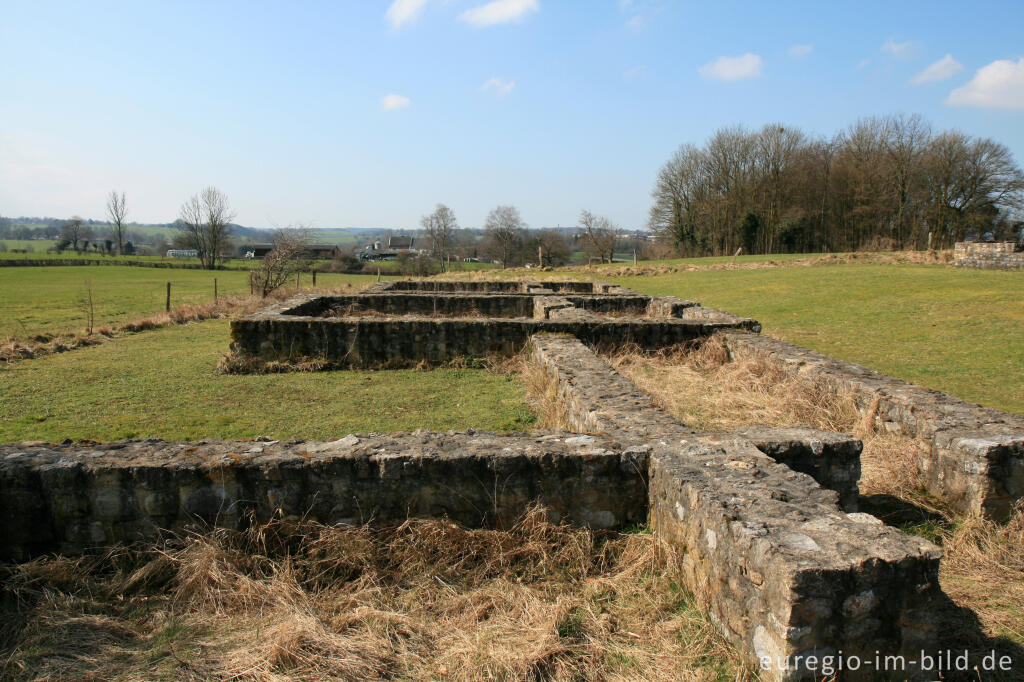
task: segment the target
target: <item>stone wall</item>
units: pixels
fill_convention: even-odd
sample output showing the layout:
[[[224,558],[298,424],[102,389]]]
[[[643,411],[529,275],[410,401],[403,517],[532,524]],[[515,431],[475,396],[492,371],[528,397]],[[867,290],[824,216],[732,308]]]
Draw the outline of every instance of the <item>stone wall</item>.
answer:
[[[545,332],[571,334],[593,346],[608,347],[635,345],[645,349],[662,348],[703,338],[721,329],[761,330],[758,321],[700,307],[696,302],[669,297],[645,296],[613,284],[598,282],[460,282],[411,280],[378,283],[362,294],[347,296],[300,295],[231,322],[231,349],[236,355],[282,362],[316,359],[328,367],[397,367],[447,363],[461,358],[513,354],[523,349],[532,335]]]
[[[574,335],[590,345],[616,348],[630,343],[646,349],[662,348],[706,337],[719,330],[752,327],[753,321],[696,321],[677,319],[654,320],[634,317],[608,318],[587,314],[570,319],[455,318],[441,319],[429,317],[380,318],[376,317],[330,318],[281,314],[272,308],[231,322],[231,347],[233,352],[266,360],[289,361],[311,358],[324,360],[330,366],[367,367],[381,368],[415,366],[421,363],[440,364],[467,357],[484,357],[495,354],[512,355],[523,349],[532,335],[539,333],[558,333]]]
[[[926,441],[930,447],[917,464],[930,493],[960,512],[983,514],[996,519],[1006,518],[1024,494],[1024,418],[966,402],[943,393],[911,384],[857,364],[837,360],[767,336],[727,332],[722,335],[732,356],[737,357],[758,354],[793,372],[807,374],[851,395],[862,415],[870,417],[880,430],[900,433]]]
[[[159,530],[181,528],[198,521],[230,528],[243,527],[251,516],[264,521],[276,514],[333,524],[398,524],[410,517],[447,518],[471,527],[508,525],[535,502],[548,508],[553,521],[616,529],[644,522],[647,516],[647,453],[591,437],[560,434],[508,436],[471,432],[351,435],[332,442],[245,442],[212,440],[189,443],[172,443],[152,440],[95,445],[0,444],[0,559],[21,560],[47,551],[78,554],[90,548],[154,538]]]
[[[985,269],[1002,269],[1007,270],[1024,269],[1024,251],[1018,250],[1015,242],[996,242],[992,243],[980,242],[957,242],[954,247],[954,265],[962,267],[969,267]]]
[[[795,427],[783,428],[751,426],[731,431],[697,433],[654,405],[651,398],[575,338],[555,335],[540,335],[533,338],[531,358],[543,371],[554,388],[556,399],[571,430],[582,433],[603,434],[639,441],[655,438],[696,438],[705,443],[745,441],[795,471],[810,476],[822,486],[838,493],[837,502],[847,511],[856,511],[859,492],[861,442],[848,435]]]
[[[841,435],[757,427],[727,434],[697,434],[671,418],[579,342],[569,337],[540,336],[533,339],[534,358],[555,383],[557,397],[574,429],[590,431],[624,442],[642,443],[649,457],[650,524],[682,551],[685,585],[705,602],[714,625],[749,659],[768,663],[767,679],[815,677],[811,671],[785,667],[787,662],[837,654],[872,658],[877,651],[917,658],[920,651],[936,648],[935,607],[942,597],[938,582],[939,549],[925,539],[905,535],[868,515],[842,512],[837,503],[840,496],[761,451],[761,446],[796,467],[818,458],[809,469],[826,478],[840,472],[835,481],[855,497],[859,443]]]

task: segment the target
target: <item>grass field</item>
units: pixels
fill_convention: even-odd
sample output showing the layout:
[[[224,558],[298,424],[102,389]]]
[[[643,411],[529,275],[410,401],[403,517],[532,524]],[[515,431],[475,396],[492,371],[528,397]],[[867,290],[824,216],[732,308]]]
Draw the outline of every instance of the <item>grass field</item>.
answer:
[[[45,255],[47,249],[54,247],[56,244],[56,240],[28,240],[6,239],[0,239],[0,245],[3,245],[8,250],[26,250],[37,256],[42,254]],[[14,257],[19,256],[8,251],[0,251],[0,257]]]
[[[761,320],[765,332],[841,359],[860,363],[885,373],[991,407],[1024,414],[1024,393],[1021,389],[1024,362],[1024,272],[985,271],[944,266],[845,265],[835,266],[681,272],[664,275],[616,278],[616,282],[644,293],[677,296]]]
[[[7,337],[23,338],[42,332],[51,333],[83,329],[87,320],[82,303],[91,282],[96,326],[118,324],[135,317],[157,313],[164,310],[167,282],[172,282],[172,304],[213,301],[215,277],[219,295],[249,294],[248,273],[236,271],[179,270],[110,266],[69,266],[65,267],[22,267],[0,268],[0,339]],[[318,273],[317,286],[334,287],[375,281],[375,276]],[[307,287],[312,281],[305,276],[301,282]]]
[[[228,348],[228,322],[217,320],[124,336],[106,344],[11,365],[0,374],[0,443],[30,439],[58,441],[66,438],[104,440],[155,437],[177,440],[219,438],[332,439],[354,432],[385,432],[423,428],[438,430],[474,428],[502,431],[527,429],[533,420],[519,385],[507,377],[485,370],[455,369],[366,372],[346,371],[260,375],[219,375],[215,369],[218,359]]]

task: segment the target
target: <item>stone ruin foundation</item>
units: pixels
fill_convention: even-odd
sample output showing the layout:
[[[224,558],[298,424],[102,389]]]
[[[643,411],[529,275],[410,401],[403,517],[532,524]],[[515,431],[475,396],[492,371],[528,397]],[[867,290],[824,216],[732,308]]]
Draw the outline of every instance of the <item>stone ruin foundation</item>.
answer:
[[[1019,244],[1012,242],[957,242],[954,246],[954,265],[961,267],[1008,270],[1024,269],[1024,251]]]
[[[552,520],[598,528],[623,528],[646,521],[683,555],[685,585],[701,597],[714,624],[753,663],[769,661],[769,679],[801,679],[815,675],[795,661],[808,656],[902,654],[910,661],[939,644],[938,606],[945,598],[937,581],[941,550],[923,538],[907,535],[857,511],[861,443],[847,435],[800,428],[749,427],[727,432],[698,432],[673,419],[592,350],[629,343],[651,350],[721,334],[731,354],[761,353],[793,372],[810,372],[853,393],[861,410],[881,427],[928,439],[932,448],[919,464],[931,492],[958,508],[1002,518],[1024,493],[1024,419],[989,410],[760,335],[759,323],[677,298],[645,296],[604,282],[408,282],[384,282],[356,296],[299,296],[231,323],[232,351],[239,355],[280,362],[314,359],[336,367],[399,367],[530,349],[530,357],[548,378],[572,431],[501,436],[483,432],[351,434],[330,442],[279,441],[170,443],[150,440],[91,445],[28,443],[0,446],[0,508],[4,530],[0,558],[19,561],[44,552],[79,553],[112,544],[152,538],[160,531],[200,522],[234,528],[279,514],[328,524],[397,523],[411,517],[445,517],[468,526],[502,526],[535,502],[547,508]]]

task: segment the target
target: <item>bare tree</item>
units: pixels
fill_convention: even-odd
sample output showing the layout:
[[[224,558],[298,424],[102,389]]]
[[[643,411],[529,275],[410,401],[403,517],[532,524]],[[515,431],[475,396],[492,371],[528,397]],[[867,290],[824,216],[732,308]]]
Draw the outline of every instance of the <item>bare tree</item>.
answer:
[[[273,238],[274,248],[264,256],[259,266],[250,273],[250,283],[253,291],[264,297],[284,285],[292,278],[310,268],[309,248],[311,239],[309,229],[304,227],[287,228],[276,231]]]
[[[127,213],[125,193],[112,190],[108,195],[106,207],[108,218],[113,226],[114,234],[118,247],[118,254],[123,256],[124,248],[124,224]]]
[[[433,255],[439,260],[443,272],[446,268],[446,263],[454,233],[458,226],[454,212],[444,204],[437,204],[434,212],[421,218],[421,222],[425,235],[430,242]]]
[[[988,139],[972,138],[954,130],[935,134],[919,115],[862,118],[830,139],[814,139],[791,127],[773,123],[754,133],[735,127],[719,129],[703,146],[681,146],[658,172],[648,224],[682,255],[730,254],[739,246],[753,253],[924,247],[931,231],[938,245],[947,247],[968,235],[1009,235],[1024,206],[1024,175],[1005,146]]]
[[[227,196],[211,185],[198,194],[193,196],[181,206],[177,226],[181,231],[182,243],[188,248],[197,250],[204,269],[214,269],[226,258],[231,246],[231,232],[230,221],[235,217],[229,206]]]
[[[77,252],[80,245],[87,246],[89,240],[93,236],[91,228],[86,225],[83,219],[79,216],[74,216],[63,225],[61,232],[61,238]]]
[[[617,239],[618,227],[607,218],[595,215],[584,209],[579,216],[580,224],[585,230],[583,237],[590,247],[593,253],[597,254],[601,261],[611,263],[614,255],[614,247]]]
[[[521,218],[518,209],[513,206],[498,206],[489,213],[484,226],[488,249],[499,258],[503,269],[509,264],[519,247],[523,233],[527,226]]]
[[[569,261],[570,253],[568,241],[565,235],[551,229],[540,230],[528,232],[523,244],[523,253],[527,260],[537,257],[539,266],[556,266],[563,265]]]

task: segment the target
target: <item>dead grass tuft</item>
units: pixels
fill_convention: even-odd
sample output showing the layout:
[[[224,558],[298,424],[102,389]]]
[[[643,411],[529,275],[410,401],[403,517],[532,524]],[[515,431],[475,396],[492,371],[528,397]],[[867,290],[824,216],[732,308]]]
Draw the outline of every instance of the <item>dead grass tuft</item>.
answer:
[[[753,679],[680,585],[678,557],[650,533],[599,533],[548,523],[544,510],[534,508],[508,531],[468,530],[445,521],[412,520],[392,529],[272,523],[243,532],[214,531],[174,537],[155,546],[85,559],[45,558],[10,568],[3,589],[4,622],[0,674],[5,679],[180,677],[190,679],[275,680],[308,679],[643,679],[656,680]]]
[[[751,424],[802,426],[838,431],[851,430],[858,417],[856,406],[850,397],[840,393],[826,383],[791,373],[765,357],[754,357],[732,362],[723,341],[713,337],[700,344],[673,347],[650,355],[631,348],[605,357],[613,367],[651,395],[656,403],[689,426],[704,430],[733,428]]]
[[[510,359],[508,368],[517,373],[526,393],[527,400],[531,410],[537,417],[536,427],[541,429],[570,430],[568,408],[564,401],[558,398],[558,383],[542,369],[543,368],[530,357],[531,350],[528,348]]]
[[[1024,507],[1020,507],[1006,523],[996,523],[973,515],[954,519],[952,525],[941,529],[937,539],[942,545],[945,551],[940,575],[945,592],[958,604],[969,608],[977,614],[989,635],[1007,637],[1020,645],[1024,645]]]

